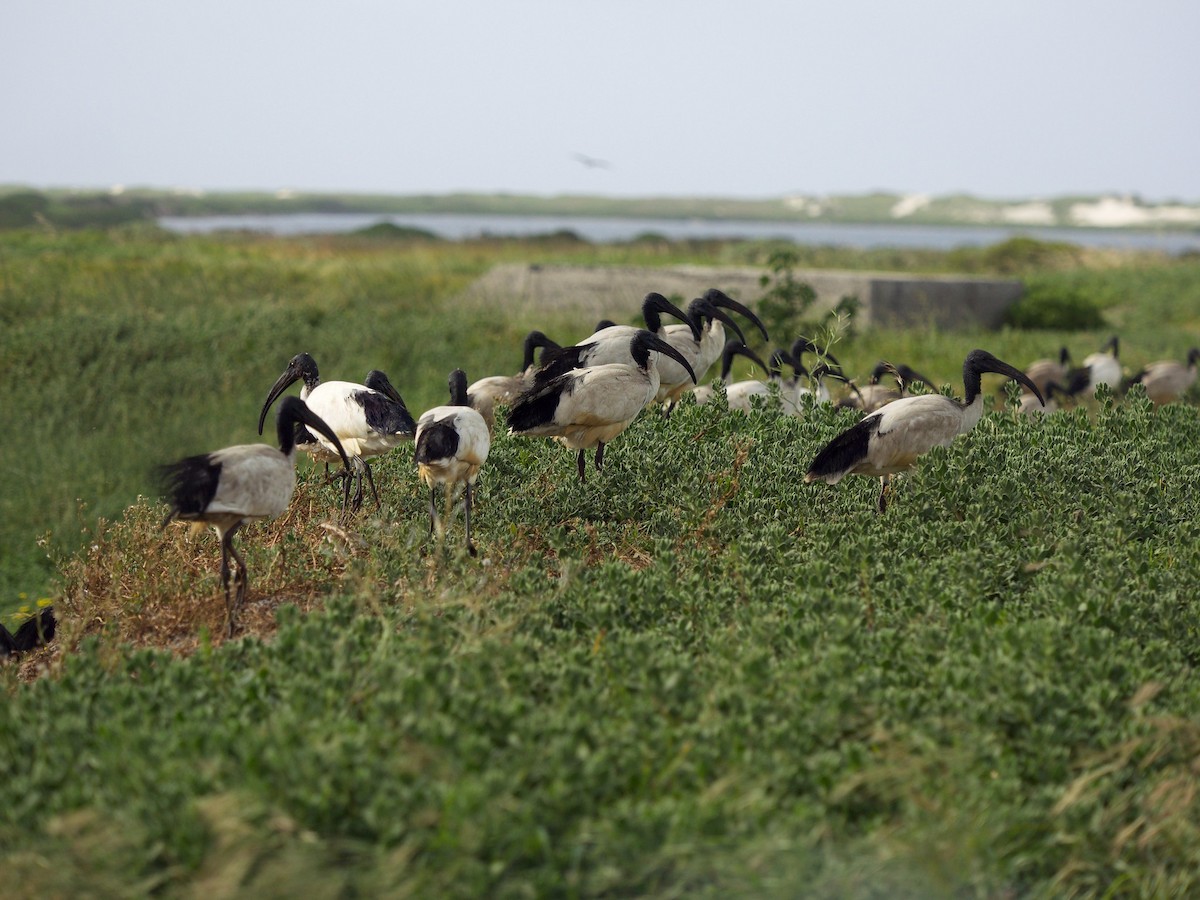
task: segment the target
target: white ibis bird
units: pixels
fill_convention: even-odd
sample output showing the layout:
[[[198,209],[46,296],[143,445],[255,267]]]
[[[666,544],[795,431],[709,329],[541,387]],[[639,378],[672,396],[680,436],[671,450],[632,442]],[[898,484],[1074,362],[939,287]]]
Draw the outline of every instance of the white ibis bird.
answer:
[[[865,413],[871,413],[896,400],[906,397],[909,385],[915,382],[922,382],[933,389],[934,385],[928,379],[905,364],[894,365],[885,361],[880,361],[872,371],[867,385],[860,388],[849,381],[852,393],[838,402],[839,408],[852,408],[861,409]],[[883,375],[891,375],[898,383],[894,388],[882,383]]]
[[[1044,394],[1047,390],[1049,382],[1054,382],[1061,386],[1068,385],[1068,374],[1071,369],[1069,348],[1063,344],[1060,349],[1057,361],[1050,358],[1041,358],[1029,364],[1025,369],[1025,373]]]
[[[686,311],[690,321],[688,325],[667,325],[657,334],[682,354],[697,377],[703,377],[714,360],[720,358],[729,342],[724,342],[714,357],[711,350],[716,333],[713,323],[722,322],[729,325],[737,335],[737,342],[744,345],[745,337],[735,320],[711,300],[702,297],[691,300]],[[668,416],[683,393],[694,385],[687,370],[671,359],[661,359],[659,363],[660,384],[656,400],[667,404]]]
[[[909,469],[922,454],[936,446],[947,446],[958,436],[972,429],[983,413],[981,378],[982,373],[998,373],[1021,382],[1045,403],[1040,391],[1024,373],[983,350],[975,349],[968,354],[963,363],[964,401],[938,394],[930,394],[894,400],[835,437],[818,453],[807,470],[805,482],[823,481],[833,485],[850,473],[881,478],[878,508],[881,514],[886,507],[886,493],[891,475]]]
[[[728,382],[735,356],[742,356],[750,360],[763,370],[771,381],[782,386],[781,370],[784,361],[781,357],[779,351],[772,355],[770,363],[765,363],[741,341],[736,338],[729,338],[722,353],[720,373],[716,380],[726,384],[726,397],[729,408],[749,412],[751,408],[749,396],[760,395],[765,396],[769,394],[768,383],[755,379],[751,379],[735,382]],[[710,401],[715,393],[711,383],[693,388],[693,394],[697,403],[702,405]],[[790,404],[785,390],[782,399],[785,408]]]
[[[644,329],[661,338],[664,327],[661,316],[665,313],[674,316],[685,323],[697,342],[701,338],[700,326],[685,313],[659,293],[651,292],[644,297],[642,309],[647,328],[640,329],[634,326],[612,325],[598,330],[576,345],[546,351],[543,364],[534,374],[534,384],[541,384],[580,368],[610,364],[634,365],[636,361],[630,356],[631,339]]]
[[[1129,384],[1138,383],[1142,384],[1150,400],[1157,406],[1178,401],[1196,381],[1200,359],[1200,348],[1192,348],[1188,353],[1185,364],[1175,360],[1162,360],[1150,363],[1130,379]]]
[[[727,339],[722,322],[729,322],[726,317],[706,316],[703,325],[702,347],[696,370],[698,374],[703,375],[721,355]],[[704,292],[702,299],[716,308],[729,310],[735,312],[749,320],[762,334],[764,341],[771,341],[766,328],[758,316],[747,307],[731,298],[719,289],[711,288]]]
[[[464,512],[466,545],[470,555],[475,556],[476,550],[471,538],[471,517],[473,498],[473,487],[490,450],[490,432],[483,416],[469,405],[466,376],[462,369],[456,369],[449,375],[450,405],[434,407],[421,415],[417,423],[414,458],[421,478],[430,488],[430,535],[439,523],[436,505],[436,484],[445,484],[446,518],[450,514],[457,485],[464,484],[465,496]]]
[[[1119,360],[1119,338],[1114,335],[1101,347],[1099,352],[1090,354],[1084,358],[1082,367],[1087,373],[1086,391],[1088,397],[1093,396],[1098,385],[1103,384],[1115,391],[1119,388],[1122,380],[1122,372]]]
[[[1022,415],[1033,416],[1053,413],[1060,409],[1059,400],[1066,401],[1071,401],[1073,396],[1071,391],[1054,380],[1047,380],[1043,386],[1039,385],[1042,392],[1042,398],[1027,390],[1023,391],[1018,401],[1017,412]]]
[[[690,370],[690,364],[674,347],[648,331],[641,330],[628,341],[628,353],[632,360],[631,364],[613,363],[576,368],[545,381],[540,380],[513,403],[509,417],[510,434],[554,436],[571,448],[578,450],[577,467],[580,480],[585,481],[585,451],[595,447],[595,469],[602,470],[605,445],[626,429],[646,405],[655,399],[659,385],[657,361],[660,354],[671,358]]]
[[[247,521],[276,517],[288,507],[295,485],[294,457],[296,424],[301,423],[337,449],[345,467],[350,468],[350,462],[334,430],[297,397],[286,397],[281,404],[277,416],[278,448],[263,444],[238,445],[191,457],[160,467],[159,473],[170,508],[160,527],[164,527],[174,519],[208,524],[217,532],[221,548],[221,578],[225,593],[229,636],[234,633],[236,612],[243,601],[247,587],[247,572],[244,559],[233,545],[233,537]],[[230,556],[237,564],[237,598],[230,600]]]
[[[820,348],[808,338],[801,336],[794,341],[790,350],[793,369],[796,373],[796,393],[797,401],[809,394],[813,395],[815,403],[820,404],[832,403],[832,395],[824,379],[829,378],[848,384],[850,380],[844,375],[840,363],[835,355],[826,349]],[[803,365],[803,355],[809,352],[818,358],[818,364],[809,369]],[[810,382],[810,388],[799,383],[802,376],[807,376]]]
[[[535,352],[539,349],[543,350],[542,358],[545,359],[545,350],[560,350],[560,345],[549,338],[542,331],[532,330],[524,338],[521,370],[511,376],[489,376],[478,380],[466,388],[470,406],[481,414],[488,426],[489,432],[494,429],[494,406],[511,404],[513,399],[532,384],[535,367]]]
[[[392,394],[365,385],[341,381],[320,382],[316,361],[309,354],[302,353],[293,357],[268,394],[260,415],[258,430],[261,435],[266,415],[273,402],[295,381],[303,380],[300,398],[332,428],[345,452],[352,461],[352,475],[347,471],[343,499],[343,510],[349,501],[350,477],[355,477],[357,487],[353,507],[356,511],[362,504],[364,474],[378,508],[380,502],[367,458],[384,453],[413,438],[415,425],[403,401],[382,372],[377,372],[376,387],[386,387]],[[319,434],[313,434],[329,454],[335,449]]]

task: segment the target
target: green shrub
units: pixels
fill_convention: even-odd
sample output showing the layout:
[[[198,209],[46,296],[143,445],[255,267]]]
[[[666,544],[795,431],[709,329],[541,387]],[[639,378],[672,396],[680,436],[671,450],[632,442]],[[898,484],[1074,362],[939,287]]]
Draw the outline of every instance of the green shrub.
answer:
[[[1076,330],[1096,330],[1107,326],[1099,306],[1087,295],[1078,288],[1070,285],[1036,284],[1026,289],[1024,294],[1007,312],[1005,323],[1011,327],[1023,329]]]

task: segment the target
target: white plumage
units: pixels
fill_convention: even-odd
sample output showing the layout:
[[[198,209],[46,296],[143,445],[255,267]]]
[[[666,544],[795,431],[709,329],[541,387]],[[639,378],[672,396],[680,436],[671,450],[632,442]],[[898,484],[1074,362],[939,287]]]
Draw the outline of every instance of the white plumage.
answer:
[[[675,325],[667,326],[658,334],[681,353],[698,379],[702,378],[714,362],[722,357],[729,341],[725,340],[723,323],[728,325],[738,334],[738,342],[744,344],[745,337],[735,320],[722,310],[722,305],[746,314],[761,327],[761,324],[750,310],[713,288],[705,296],[692,300],[686,312],[690,321],[688,326]],[[694,384],[688,371],[680,364],[670,359],[663,359],[659,361],[660,384],[655,400],[668,403],[668,414],[686,390],[693,389]]]
[[[1200,348],[1193,348],[1189,351],[1185,364],[1175,360],[1162,360],[1150,363],[1131,379],[1129,383],[1141,383],[1151,401],[1157,405],[1175,402],[1179,400],[1196,381],[1200,359]]]
[[[602,468],[605,445],[627,428],[646,405],[655,399],[659,385],[657,354],[663,354],[690,368],[689,364],[674,347],[647,331],[641,330],[628,341],[629,363],[612,363],[575,368],[545,381],[540,380],[514,402],[509,416],[510,434],[555,437],[578,452],[577,465],[580,480],[585,480],[585,451],[596,447],[595,464],[598,470]]]
[[[680,319],[697,341],[701,335],[699,327],[689,316],[660,294],[651,291],[643,299],[642,312],[646,325],[645,329],[624,325],[608,325],[597,329],[594,333],[575,345],[548,351],[543,358],[543,364],[534,374],[534,385],[545,383],[576,369],[612,364],[637,365],[630,352],[632,339],[643,330],[661,338],[665,328],[661,319],[664,313]]]
[[[181,460],[160,469],[170,509],[162,524],[164,528],[172,519],[204,523],[213,527],[221,542],[221,577],[225,593],[229,635],[234,632],[236,611],[244,599],[248,579],[244,560],[232,543],[234,535],[246,521],[276,517],[288,507],[295,485],[294,453],[296,425],[301,423],[326,439],[333,448],[342,449],[334,431],[300,399],[288,396],[281,404],[277,419],[278,449],[264,444],[237,445]],[[231,600],[229,556],[237,562],[237,600]],[[348,468],[350,462],[343,450],[338,456]]]
[[[1100,352],[1089,354],[1083,361],[1083,367],[1088,371],[1087,395],[1092,396],[1099,385],[1103,384],[1115,391],[1119,388],[1122,380],[1122,372],[1119,360],[1119,341],[1117,336],[1113,336],[1102,348]]]
[[[1035,360],[1026,367],[1025,373],[1043,394],[1047,393],[1049,384],[1053,382],[1059,385],[1067,385],[1070,368],[1070,355],[1069,350],[1065,345],[1060,348],[1059,356],[1057,360],[1046,358]]]
[[[834,485],[847,475],[855,474],[881,478],[881,490],[878,503],[880,513],[886,508],[886,492],[890,475],[909,469],[922,454],[937,446],[948,446],[957,436],[972,429],[982,416],[981,373],[988,372],[1002,374],[1019,381],[1042,399],[1039,391],[1025,374],[983,350],[975,349],[968,354],[963,365],[963,378],[966,395],[963,401],[937,394],[898,399],[884,406],[834,438],[815,457],[804,478],[807,484],[818,480]]]
[[[482,415],[469,406],[465,372],[457,368],[449,375],[450,404],[433,408],[423,413],[417,423],[414,457],[420,478],[430,487],[430,529],[432,534],[439,523],[436,505],[436,485],[445,484],[445,502],[447,518],[453,504],[454,494],[458,485],[464,485],[465,499],[464,511],[466,547],[473,557],[476,550],[471,538],[471,515],[473,503],[473,487],[490,450],[490,430]]]
[[[532,385],[535,369],[534,354],[537,349],[550,350],[560,349],[559,345],[541,332],[535,330],[529,332],[524,339],[522,367],[519,372],[511,376],[490,376],[477,380],[467,388],[468,404],[482,415],[490,432],[494,429],[495,406],[510,405],[517,396]]]
[[[350,460],[357,487],[352,508],[359,509],[363,499],[363,479],[365,475],[377,507],[379,498],[367,458],[382,454],[413,438],[415,425],[400,395],[381,372],[372,373],[377,390],[366,385],[340,381],[321,382],[315,360],[306,352],[295,356],[270,390],[260,414],[259,431],[261,435],[266,414],[274,400],[296,380],[304,381],[299,397],[334,431]],[[313,434],[329,455],[334,449],[331,443],[319,434]],[[343,496],[343,509],[349,502],[350,484],[348,471]]]

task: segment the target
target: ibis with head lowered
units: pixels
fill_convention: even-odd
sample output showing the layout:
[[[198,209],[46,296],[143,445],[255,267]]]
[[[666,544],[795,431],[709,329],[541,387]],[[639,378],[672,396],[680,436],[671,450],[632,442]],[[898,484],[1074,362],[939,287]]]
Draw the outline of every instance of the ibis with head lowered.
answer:
[[[490,450],[490,431],[482,415],[468,404],[466,374],[460,369],[455,369],[449,376],[450,404],[426,410],[417,421],[414,458],[421,478],[430,488],[430,534],[434,532],[439,523],[436,505],[436,485],[445,484],[445,506],[448,519],[457,486],[464,485],[464,513],[466,546],[471,556],[477,555],[471,536],[471,517],[473,502],[473,487]]]
[[[1193,347],[1189,352],[1185,362],[1169,359],[1156,361],[1148,364],[1131,378],[1126,386],[1136,383],[1142,384],[1150,400],[1157,406],[1178,401],[1196,381],[1200,359],[1200,348]]]
[[[911,468],[920,456],[936,446],[947,446],[958,436],[972,429],[983,414],[981,376],[985,373],[998,373],[1017,380],[1044,402],[1041,392],[1024,373],[983,350],[975,348],[966,357],[963,364],[964,399],[960,400],[940,394],[931,394],[894,400],[835,437],[812,460],[805,477],[806,484],[821,480],[833,485],[849,474],[879,477],[881,481],[878,510],[884,512],[890,476]]]

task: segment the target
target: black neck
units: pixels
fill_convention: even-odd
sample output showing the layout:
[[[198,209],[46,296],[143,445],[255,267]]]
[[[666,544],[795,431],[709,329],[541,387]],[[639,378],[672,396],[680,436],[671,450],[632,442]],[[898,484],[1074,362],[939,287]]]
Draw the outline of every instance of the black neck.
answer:
[[[460,369],[456,369],[451,373],[449,382],[451,405],[458,406],[468,406],[467,387],[467,379],[464,371]]]

